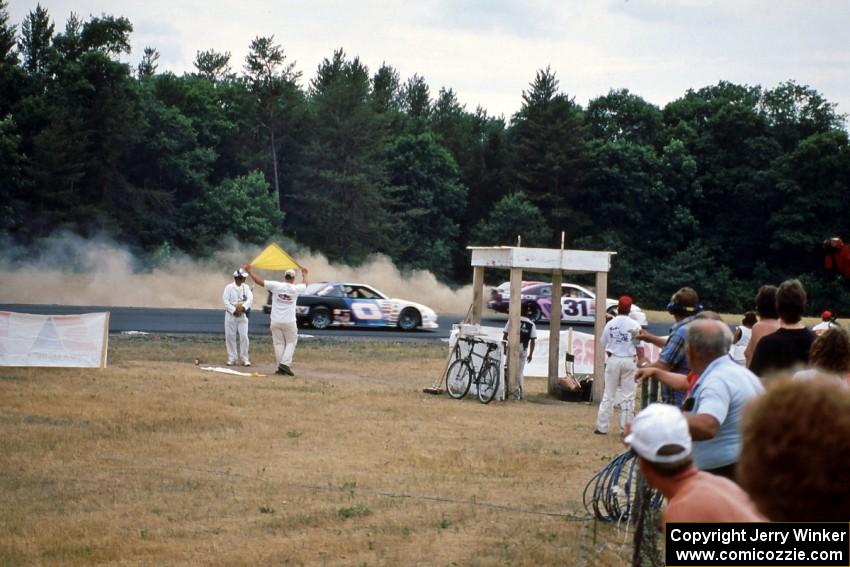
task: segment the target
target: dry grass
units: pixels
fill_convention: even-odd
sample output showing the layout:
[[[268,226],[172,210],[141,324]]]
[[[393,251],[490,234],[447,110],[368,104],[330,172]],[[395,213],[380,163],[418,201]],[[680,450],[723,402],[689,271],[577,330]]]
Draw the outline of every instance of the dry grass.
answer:
[[[421,393],[441,371],[447,350],[443,344],[301,341],[296,357],[297,378],[231,376],[200,371],[191,363],[195,356],[220,364],[225,360],[223,340],[112,337],[108,370],[0,368],[0,565],[192,565],[629,565],[628,533],[584,518],[580,492],[589,478],[622,449],[617,438],[590,435],[597,407],[580,404],[509,402],[487,405]],[[270,342],[257,339],[252,346],[255,370],[273,371]],[[527,387],[532,397],[546,389],[542,380],[531,379]]]

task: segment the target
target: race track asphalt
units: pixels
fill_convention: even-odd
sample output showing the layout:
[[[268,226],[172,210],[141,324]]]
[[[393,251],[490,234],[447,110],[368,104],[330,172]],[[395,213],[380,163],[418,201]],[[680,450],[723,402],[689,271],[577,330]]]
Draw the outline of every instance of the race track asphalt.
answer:
[[[222,309],[149,308],[16,304],[0,304],[0,311],[11,311],[21,313],[60,315],[110,311],[110,334],[117,334],[135,331],[156,334],[201,334],[224,335],[224,319]],[[387,340],[439,340],[448,338],[453,325],[463,320],[463,314],[439,314],[439,328],[435,330],[420,330],[412,332],[403,332],[394,328],[380,328],[376,329],[339,327],[326,329],[321,331],[309,328],[302,329],[299,333],[322,337],[342,337],[352,339]],[[256,310],[252,312],[249,333],[256,336],[269,335],[269,315]],[[495,315],[485,312],[482,325],[503,327],[508,318],[503,315]],[[649,331],[657,335],[667,335],[669,323],[651,323],[647,326]],[[592,333],[592,325],[574,325],[575,330]],[[548,330],[548,322],[541,322],[537,327]],[[563,324],[561,328],[566,329],[568,325]]]

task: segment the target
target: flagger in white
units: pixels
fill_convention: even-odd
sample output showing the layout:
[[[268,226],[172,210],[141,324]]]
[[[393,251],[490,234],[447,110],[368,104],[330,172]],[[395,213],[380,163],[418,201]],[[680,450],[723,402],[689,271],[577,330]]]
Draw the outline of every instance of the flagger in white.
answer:
[[[227,366],[235,365],[240,358],[243,366],[250,366],[248,328],[249,330],[249,315],[253,301],[253,294],[251,288],[245,283],[247,275],[241,268],[233,273],[234,282],[227,285],[224,290],[222,298],[225,310],[225,335],[228,359]]]
[[[306,290],[308,268],[301,268],[302,278],[302,284],[294,284],[296,274],[295,270],[286,270],[283,282],[266,280],[253,272],[250,264],[245,264],[244,269],[258,285],[266,288],[272,295],[272,306],[270,320],[270,326],[278,367],[276,374],[295,376],[290,367],[298,340],[298,334],[296,312],[296,304],[298,296]]]
[[[615,404],[619,409],[621,435],[625,430],[625,426],[633,421],[636,384],[635,380],[638,358],[643,358],[643,349],[637,336],[641,328],[640,324],[629,316],[632,305],[632,298],[628,296],[621,296],[618,301],[617,316],[607,323],[602,334],[602,345],[606,353],[603,397],[599,407],[594,434],[607,434]]]

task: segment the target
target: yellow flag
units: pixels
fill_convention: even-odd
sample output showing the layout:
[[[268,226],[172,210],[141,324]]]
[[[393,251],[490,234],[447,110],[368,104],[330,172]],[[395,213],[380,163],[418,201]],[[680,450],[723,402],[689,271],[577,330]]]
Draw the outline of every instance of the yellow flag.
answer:
[[[281,247],[274,243],[270,243],[251,263],[252,268],[267,269],[269,270],[282,271],[290,269],[300,269],[300,265],[287,254]]]

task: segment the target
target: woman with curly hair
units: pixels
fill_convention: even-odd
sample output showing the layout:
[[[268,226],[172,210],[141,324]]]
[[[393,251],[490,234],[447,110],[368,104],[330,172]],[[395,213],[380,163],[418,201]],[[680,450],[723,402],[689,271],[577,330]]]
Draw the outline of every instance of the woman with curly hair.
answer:
[[[818,336],[812,344],[809,355],[809,364],[810,368],[799,371],[794,375],[794,379],[809,379],[820,377],[832,379],[850,387],[850,333],[842,327],[835,326]]]

